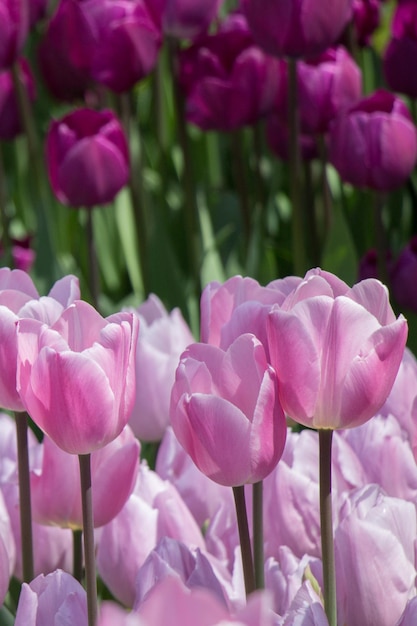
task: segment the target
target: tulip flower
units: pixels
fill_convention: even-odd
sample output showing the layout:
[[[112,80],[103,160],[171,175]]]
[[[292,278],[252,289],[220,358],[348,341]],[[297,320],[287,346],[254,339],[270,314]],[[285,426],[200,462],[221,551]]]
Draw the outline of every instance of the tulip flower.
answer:
[[[371,37],[380,24],[381,4],[382,4],[380,0],[353,0],[353,23],[357,41],[360,46],[364,47],[369,45]]]
[[[0,4],[0,71],[10,68],[17,59],[23,47],[28,32],[29,24],[29,9],[27,0],[3,0]]]
[[[319,2],[310,2],[306,0],[294,0],[290,2],[286,0],[242,0],[242,6],[255,40],[267,53],[277,56],[304,57],[322,53],[337,40],[352,16],[352,0],[327,0]]]
[[[266,136],[269,147],[274,154],[281,160],[285,161],[289,161],[289,153],[290,137],[288,125],[282,121],[282,115],[275,112],[267,116],[266,125]],[[302,161],[308,162],[318,158],[319,155],[316,137],[306,134],[300,134],[298,140],[300,147],[300,154]]]
[[[417,52],[417,4],[412,0],[403,0],[396,5],[391,25],[392,37],[384,53],[383,60],[383,69],[388,86],[393,91],[402,93],[413,98],[417,98],[417,72],[414,64],[408,62]]]
[[[383,90],[379,90],[360,101],[341,114],[334,122],[330,130],[329,146],[330,160],[344,181],[359,187],[366,187],[382,191],[390,191],[403,184],[414,168],[417,157],[417,134],[411,116],[403,102],[392,94]]]
[[[129,157],[127,140],[120,123],[110,110],[98,111],[84,108],[78,109],[58,120],[52,122],[47,136],[46,151],[49,178],[54,193],[61,202],[76,207],[90,207],[111,202],[123,186],[129,181]]]
[[[15,626],[40,626],[53,623],[58,624],[71,623],[80,626],[87,626],[87,610],[86,593],[81,584],[70,575],[59,570],[45,576],[41,574],[29,584],[23,583],[16,616]]]
[[[160,441],[169,423],[169,410],[171,390],[175,377],[175,371],[181,354],[194,339],[179,309],[175,309],[169,314],[158,297],[152,294],[138,309],[132,311],[140,319],[140,324],[136,357],[136,399],[129,423],[136,436],[145,441]]]
[[[40,469],[31,473],[32,510],[34,520],[40,523],[75,529],[82,529],[82,516],[78,461],[76,457],[61,450],[49,437],[45,437],[42,444],[43,452],[42,465]],[[94,485],[93,496],[93,506],[94,526],[99,527],[110,522],[121,510],[133,489],[138,469],[139,445],[130,428],[126,427],[121,434],[106,446],[92,453],[91,461],[92,481]]]
[[[417,275],[417,237],[413,237],[409,243],[401,252],[391,270],[391,285],[393,295],[399,306],[417,312],[417,296],[414,287]]]
[[[243,15],[233,13],[221,25],[217,32],[199,39],[194,46],[182,51],[180,58],[180,82],[186,94],[186,111],[188,121],[205,130],[213,130],[229,131],[254,123],[272,109],[279,85],[279,62],[267,55],[255,45]]]
[[[12,140],[23,131],[17,99],[11,70],[5,70],[0,73],[0,140]],[[18,62],[23,83],[24,88],[27,92],[28,97],[32,102],[35,97],[35,83],[29,65],[26,60],[22,58]]]
[[[38,292],[28,274],[20,270],[11,270],[7,268],[0,268],[0,341],[2,348],[0,352],[0,404],[3,408],[21,412],[24,408],[16,387],[16,376],[17,354],[16,324],[19,319],[28,318],[40,320],[48,324],[53,324],[58,318],[66,307],[79,297],[79,288],[78,279],[73,276],[69,275],[56,282],[50,291],[47,297],[40,297]]]
[[[388,292],[379,281],[370,279],[357,284],[351,290],[346,286],[344,294],[342,284],[336,283],[335,291],[322,276],[309,272],[304,283],[294,294],[293,306],[286,310],[274,309],[270,312],[268,322],[268,333],[271,362],[276,370],[279,382],[280,398],[284,411],[296,421],[308,427],[328,429],[348,428],[362,424],[373,416],[385,401],[392,387],[401,362],[407,336],[407,324],[402,315],[396,320],[388,300]]]
[[[96,38],[96,45],[92,51],[90,69],[92,78],[101,84],[118,93],[129,90],[140,80],[150,73],[156,64],[161,43],[161,32],[153,17],[146,0],[85,0],[81,3],[83,14],[92,25]]]
[[[171,398],[171,423],[177,438],[200,470],[217,483],[234,487],[260,481],[270,473],[277,463],[282,453],[286,435],[285,419],[277,395],[275,372],[267,363],[263,346],[254,335],[246,334],[237,338],[226,351],[207,344],[192,344],[182,356],[177,371]]]
[[[161,13],[162,27],[165,35],[175,38],[184,39],[194,39],[200,34],[204,32],[216,15],[221,0],[158,0],[159,4],[159,10]]]
[[[18,329],[18,354],[17,387],[24,406],[38,426],[62,449],[72,454],[88,454],[104,446],[118,436],[128,421],[134,400],[135,388],[134,362],[139,321],[130,313],[120,313],[104,319],[88,303],[77,301],[66,309],[54,325],[50,327],[36,320],[21,320]]]

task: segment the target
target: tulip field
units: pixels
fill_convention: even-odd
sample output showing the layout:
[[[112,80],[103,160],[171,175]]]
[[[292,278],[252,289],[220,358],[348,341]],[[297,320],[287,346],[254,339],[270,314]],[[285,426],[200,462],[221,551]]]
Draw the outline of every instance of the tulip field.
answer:
[[[417,0],[0,0],[0,626],[415,626],[417,622],[417,17]]]

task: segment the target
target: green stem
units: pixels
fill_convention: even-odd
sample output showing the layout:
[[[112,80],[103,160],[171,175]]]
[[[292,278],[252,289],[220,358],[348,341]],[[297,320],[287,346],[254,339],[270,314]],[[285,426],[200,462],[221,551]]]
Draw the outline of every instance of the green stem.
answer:
[[[72,531],[73,539],[73,577],[80,582],[82,582],[83,574],[83,561],[82,538],[82,531],[78,529]]]
[[[320,510],[321,540],[323,571],[323,588],[324,606],[327,618],[330,626],[337,626],[336,584],[335,575],[334,545],[333,532],[331,482],[331,461],[332,439],[333,431],[326,429],[319,429],[319,454]]]
[[[7,185],[6,176],[4,168],[3,155],[0,144],[0,208],[2,232],[1,239],[3,247],[3,258],[7,259],[10,263],[6,263],[7,265],[11,264],[11,247],[9,231],[9,222],[10,222],[7,209]]]
[[[254,563],[255,581],[256,589],[264,589],[264,548],[263,525],[263,482],[261,481],[253,484],[253,543]]]
[[[94,527],[92,503],[91,462],[91,454],[79,455],[79,458],[83,522],[84,549],[85,569],[85,576],[87,600],[88,626],[95,626],[97,618],[97,589],[95,559],[94,534]]]
[[[27,414],[23,412],[15,412],[17,439],[18,468],[19,482],[20,514],[21,543],[22,557],[23,582],[30,582],[34,577],[33,539],[32,534],[31,499],[28,441],[27,433],[28,427],[27,418]]]
[[[233,488],[238,527],[242,558],[243,570],[246,594],[247,596],[256,589],[252,553],[249,531],[245,498],[244,486],[238,486]]]
[[[241,131],[237,130],[231,133],[231,138],[233,161],[234,182],[238,197],[240,206],[242,221],[245,246],[245,252],[247,253],[250,239],[252,222],[248,193],[247,182],[247,176],[243,151]]]
[[[373,193],[374,198],[373,207],[375,241],[375,248],[377,252],[377,258],[378,278],[389,287],[390,280],[387,265],[387,249],[385,228],[383,223],[382,214],[385,199],[383,193],[375,190]]]
[[[300,130],[297,81],[297,61],[294,59],[288,59],[289,84],[288,95],[288,109],[290,138],[289,145],[290,185],[292,208],[292,236],[294,273],[303,277],[307,268],[304,237],[304,225],[303,212],[301,200],[301,191],[302,185],[300,144],[299,140],[300,134]]]
[[[93,209],[86,209],[87,219],[87,227],[86,231],[87,237],[88,259],[88,272],[89,286],[93,304],[96,309],[98,309],[98,305],[100,289],[100,282],[98,262],[95,246],[94,237],[93,214]]]

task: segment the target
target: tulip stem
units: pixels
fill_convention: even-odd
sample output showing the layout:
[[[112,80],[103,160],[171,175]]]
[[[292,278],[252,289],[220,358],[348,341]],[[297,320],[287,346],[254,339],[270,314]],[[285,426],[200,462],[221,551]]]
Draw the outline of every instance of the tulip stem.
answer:
[[[236,130],[231,132],[231,142],[233,161],[234,182],[239,200],[242,222],[245,248],[245,252],[248,252],[251,230],[251,213],[249,203],[247,184],[247,175],[245,171],[245,163],[242,145],[242,138],[241,131]]]
[[[81,583],[83,576],[83,566],[82,535],[82,531],[78,529],[72,531],[73,539],[73,577]]]
[[[247,596],[256,589],[252,554],[251,543],[249,533],[246,505],[245,498],[244,486],[238,486],[233,488],[239,535],[241,549],[243,570],[246,594]]]
[[[100,293],[99,282],[99,271],[94,239],[93,212],[94,209],[86,209],[87,217],[87,228],[86,232],[87,236],[88,258],[88,263],[89,265],[88,270],[89,286],[93,304],[96,309],[98,309],[99,291]]]
[[[332,512],[331,477],[331,462],[332,440],[333,431],[329,429],[319,429],[319,471],[320,493],[320,518],[323,573],[323,588],[324,606],[327,618],[330,626],[337,626],[336,588],[335,571],[333,530]]]
[[[95,559],[94,534],[94,528],[92,502],[91,463],[91,454],[80,454],[79,458],[83,520],[84,551],[85,569],[85,579],[87,598],[88,626],[95,626],[97,618],[97,589]]]
[[[18,469],[19,483],[20,513],[21,544],[22,556],[23,583],[33,581],[34,575],[33,541],[32,532],[31,497],[28,440],[27,432],[28,428],[27,414],[24,412],[15,412],[15,416],[17,439]]]
[[[264,554],[263,519],[263,482],[261,481],[253,484],[253,542],[254,564],[255,583],[256,589],[264,589]]]
[[[288,92],[288,107],[290,140],[289,144],[290,178],[290,188],[292,207],[292,237],[294,273],[303,277],[307,268],[306,263],[304,236],[304,224],[301,200],[301,160],[299,136],[300,136],[300,128],[298,98],[297,73],[297,60],[288,58],[289,87]]]
[[[382,192],[374,191],[374,201],[373,206],[374,222],[375,244],[375,248],[377,252],[377,260],[378,278],[389,287],[389,278],[387,264],[387,250],[385,229],[382,217],[382,212],[384,204],[384,196]]]

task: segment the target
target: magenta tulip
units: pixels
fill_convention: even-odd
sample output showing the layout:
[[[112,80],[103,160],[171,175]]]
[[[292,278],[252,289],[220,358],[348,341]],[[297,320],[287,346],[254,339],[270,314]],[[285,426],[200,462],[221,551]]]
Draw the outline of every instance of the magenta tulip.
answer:
[[[401,252],[391,270],[391,285],[393,295],[399,306],[417,312],[417,295],[414,288],[417,276],[417,237],[414,237],[409,243]]]
[[[28,0],[3,0],[0,4],[0,71],[10,68],[17,59],[23,47],[28,32],[29,24],[29,13]]]
[[[83,108],[76,110],[60,119],[52,122],[48,134],[46,148],[49,179],[54,193],[61,202],[76,207],[90,207],[111,202],[123,186],[129,181],[129,156],[127,140],[120,123],[110,110],[98,111]]]
[[[83,14],[92,25],[96,36],[96,44],[92,52],[90,69],[92,78],[105,86],[118,93],[129,90],[139,81],[151,72],[156,64],[161,43],[161,32],[153,17],[146,0],[85,0],[81,3]]]
[[[385,51],[383,59],[383,67],[386,80],[388,85],[391,90],[405,94],[413,98],[417,98],[417,72],[415,64],[409,62],[417,53],[417,3],[412,0],[403,0],[396,5],[391,27],[392,33],[392,37]]]
[[[319,2],[308,0],[294,0],[290,2],[286,0],[242,0],[242,6],[256,42],[268,53],[277,56],[304,57],[322,53],[338,39],[351,17],[352,13],[352,0],[323,0]]]
[[[0,73],[0,140],[12,140],[23,131],[17,99],[11,70],[5,70]],[[22,58],[18,62],[19,73],[23,83],[24,88],[30,101],[35,100],[35,83],[29,65],[26,60]]]
[[[140,321],[140,326],[136,356],[136,399],[129,423],[136,436],[140,439],[147,441],[157,441],[161,440],[169,423],[169,411],[171,390],[175,379],[175,371],[181,354],[194,339],[179,309],[175,309],[169,314],[158,297],[152,294],[137,310],[132,310],[138,317]]]
[[[171,422],[177,438],[201,471],[214,481],[224,485],[236,486],[260,481],[270,473],[277,463],[282,453],[286,435],[285,418],[278,400],[275,373],[266,361],[265,352],[259,340],[254,335],[246,334],[238,337],[226,351],[207,344],[192,344],[182,356],[177,372],[171,398]]]
[[[380,282],[370,279],[359,283],[351,289],[338,280],[334,287],[322,276],[309,272],[304,283],[294,293],[291,307],[287,301],[287,310],[273,309],[269,315],[268,324],[268,334],[270,357],[278,377],[281,403],[285,412],[296,421],[308,427],[334,429],[358,426],[373,416],[381,407],[390,392],[400,365],[407,336],[407,324],[402,315],[396,320],[388,300],[388,292]]]
[[[380,24],[381,12],[381,0],[353,0],[353,23],[357,41],[359,45],[363,47],[369,45],[371,37]]]
[[[162,23],[162,27],[165,34],[171,37],[183,39],[193,39],[207,29],[210,23],[216,16],[221,0],[158,0],[160,7]]]
[[[43,321],[48,324],[53,324],[67,306],[80,297],[78,279],[70,275],[56,282],[50,291],[47,297],[40,297],[38,292],[28,274],[19,270],[11,270],[7,268],[0,268],[0,275],[0,405],[4,408],[16,411],[22,411],[24,407],[16,388],[17,343],[16,334],[16,324],[19,319],[29,318]]]
[[[132,314],[120,313],[103,319],[93,307],[82,301],[77,301],[66,309],[54,325],[50,327],[35,320],[22,320],[18,326],[18,354],[17,387],[24,406],[38,426],[62,449],[72,454],[88,454],[104,446],[117,437],[127,423],[133,405],[135,393],[135,353],[139,322]]]
[[[243,15],[233,13],[221,25],[216,33],[200,38],[195,45],[183,51],[180,56],[181,70],[180,80],[186,94],[187,102],[187,120],[204,130],[213,130],[229,131],[254,123],[272,109],[276,97],[279,84],[279,62],[265,54],[261,49],[254,45],[253,39]]]
[[[390,191],[403,184],[411,173],[415,165],[417,157],[417,133],[410,114],[402,101],[387,91],[380,90],[363,99],[339,116],[334,122],[330,131],[330,160],[344,181],[359,187],[366,187],[383,191]]]
[[[289,161],[289,154],[290,138],[289,129],[287,123],[283,121],[281,114],[275,112],[268,116],[266,122],[266,136],[269,147],[274,154],[281,160],[285,161]],[[315,137],[307,134],[300,134],[298,138],[300,149],[300,155],[302,160],[307,162],[315,159],[319,157],[317,141]]]

